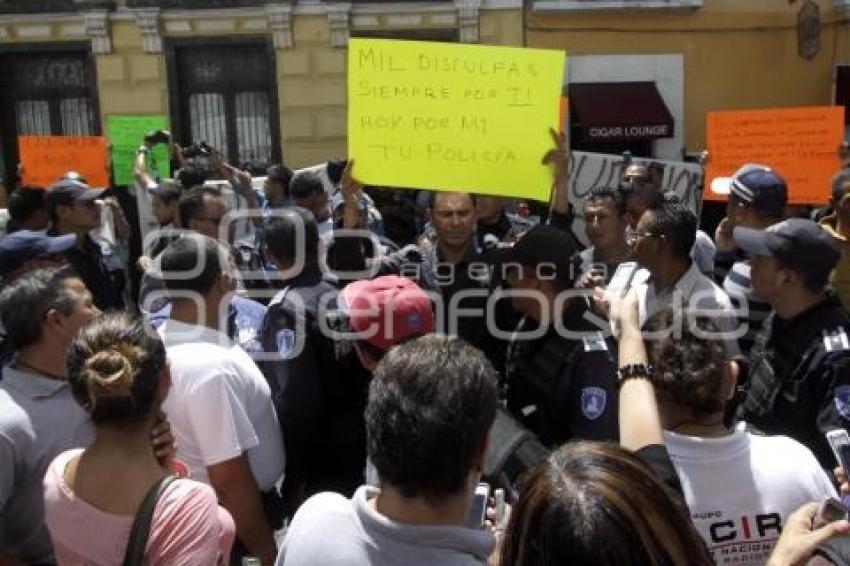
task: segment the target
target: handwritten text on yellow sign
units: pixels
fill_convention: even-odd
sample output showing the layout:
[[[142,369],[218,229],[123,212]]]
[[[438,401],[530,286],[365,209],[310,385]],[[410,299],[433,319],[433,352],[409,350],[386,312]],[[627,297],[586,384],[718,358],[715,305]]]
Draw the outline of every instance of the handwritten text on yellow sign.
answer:
[[[368,184],[461,191],[548,200],[552,178],[540,159],[552,145],[549,128],[558,129],[559,109],[565,58],[564,52],[514,48],[387,40],[351,39],[349,47],[349,155],[356,160],[354,175]]]

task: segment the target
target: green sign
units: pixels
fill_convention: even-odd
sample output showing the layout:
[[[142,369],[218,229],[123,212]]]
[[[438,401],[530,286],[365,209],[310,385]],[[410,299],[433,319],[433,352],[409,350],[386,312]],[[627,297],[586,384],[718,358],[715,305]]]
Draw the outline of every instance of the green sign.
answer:
[[[142,145],[145,134],[153,130],[168,130],[167,117],[159,115],[142,116],[124,115],[112,115],[107,117],[107,135],[112,146],[112,166],[116,185],[130,185],[134,182],[133,171],[138,147]],[[169,151],[165,144],[158,144],[147,157],[149,171],[156,169],[161,178],[170,177]]]

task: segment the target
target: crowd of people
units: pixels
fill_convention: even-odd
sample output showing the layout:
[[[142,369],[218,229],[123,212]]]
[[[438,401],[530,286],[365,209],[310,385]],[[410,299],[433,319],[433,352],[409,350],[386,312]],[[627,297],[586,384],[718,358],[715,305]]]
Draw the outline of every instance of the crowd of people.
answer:
[[[552,171],[552,200],[547,208],[487,195],[363,186],[350,159],[295,172],[280,164],[268,168],[262,190],[254,190],[251,173],[232,166],[205,143],[184,151],[163,132],[139,146],[133,188],[92,188],[72,171],[50,187],[16,187],[9,196],[10,224],[0,242],[0,359],[0,565],[241,564],[277,565],[446,564],[555,565],[850,564],[849,486],[842,463],[850,463],[850,313],[850,169],[835,175],[828,206],[803,219],[788,209],[788,187],[780,171],[750,163],[710,188],[727,196],[725,215],[710,238],[697,212],[663,190],[655,167],[633,161],[614,186],[589,187],[581,207],[586,234],[575,234],[568,188],[570,156],[563,137],[553,133],[553,149],[543,158]],[[176,171],[173,179],[158,179],[148,159],[156,139],[168,141]],[[129,191],[144,196],[159,227],[143,237]]]

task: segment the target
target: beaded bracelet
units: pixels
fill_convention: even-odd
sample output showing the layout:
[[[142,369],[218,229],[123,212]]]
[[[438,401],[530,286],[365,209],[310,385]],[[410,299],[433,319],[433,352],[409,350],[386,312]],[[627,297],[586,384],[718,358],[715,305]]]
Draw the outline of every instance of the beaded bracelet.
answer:
[[[648,364],[641,363],[637,364],[628,364],[621,366],[618,370],[619,385],[628,380],[633,379],[644,379],[651,380],[653,371],[651,366]]]

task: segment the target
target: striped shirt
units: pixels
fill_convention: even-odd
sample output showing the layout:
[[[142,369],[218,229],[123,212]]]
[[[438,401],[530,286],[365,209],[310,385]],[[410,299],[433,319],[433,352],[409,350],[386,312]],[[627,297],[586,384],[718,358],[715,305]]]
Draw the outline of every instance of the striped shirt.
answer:
[[[751,272],[751,267],[748,261],[736,261],[728,271],[723,281],[723,288],[729,296],[738,315],[739,323],[747,323],[747,333],[739,339],[740,350],[744,356],[748,355],[753,345],[756,335],[773,309],[769,303],[754,298],[752,293]]]

